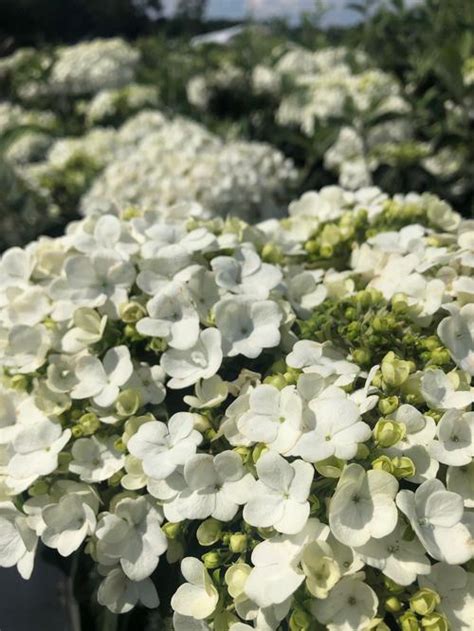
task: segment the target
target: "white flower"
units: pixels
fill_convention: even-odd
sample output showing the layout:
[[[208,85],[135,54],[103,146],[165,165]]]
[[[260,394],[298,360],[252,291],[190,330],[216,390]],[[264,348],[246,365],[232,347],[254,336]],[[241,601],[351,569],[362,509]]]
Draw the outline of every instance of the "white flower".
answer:
[[[185,350],[169,349],[162,355],[160,364],[163,369],[171,378],[166,385],[172,389],[178,389],[185,388],[196,383],[201,379],[208,379],[216,374],[221,365],[222,359],[221,332],[217,329],[213,328],[207,328],[201,332],[194,346]]]
[[[390,474],[381,470],[370,470],[366,472],[361,465],[353,463],[346,466],[342,473],[335,492],[330,502],[329,511],[329,523],[333,534],[340,542],[350,546],[360,546],[365,544],[371,537],[379,539],[388,535],[395,529],[397,521],[397,511],[394,499],[398,489],[398,481]]]
[[[8,463],[7,470],[9,477],[7,483],[19,491],[23,490],[38,477],[47,475],[53,472],[58,464],[58,455],[71,437],[71,429],[64,430],[59,423],[51,420],[36,410],[36,414],[20,425],[12,441],[11,446],[14,454]]]
[[[260,607],[264,608],[283,603],[294,593],[305,579],[305,574],[299,566],[305,545],[311,541],[326,540],[330,529],[316,519],[310,519],[302,531],[294,535],[277,535],[257,545],[253,550],[251,560],[254,567],[245,585],[245,594]]]
[[[97,554],[100,562],[106,565],[113,565],[119,562],[123,571],[128,578],[134,581],[141,581],[150,576],[157,567],[160,556],[167,550],[167,540],[160,527],[163,520],[161,509],[155,506],[150,497],[143,496],[135,498],[126,497],[118,501],[115,505],[113,513],[103,513],[100,518],[96,529],[97,545]]]
[[[438,326],[437,332],[442,342],[448,349],[453,359],[459,367],[469,373],[471,376],[474,375],[474,304],[466,304],[458,312],[442,320]]]
[[[10,502],[0,502],[0,567],[8,568],[16,565],[20,574],[24,579],[28,579],[32,574],[37,543],[37,538],[35,532],[27,524],[26,516],[22,513]]]
[[[96,513],[98,506],[98,501],[93,508],[86,500],[91,498],[83,497],[76,493],[63,496],[57,503],[46,506],[41,513],[45,526],[42,536],[42,541],[49,547],[57,549],[62,556],[68,556],[78,549],[86,537],[93,534],[96,526]]]
[[[321,389],[330,385],[342,387],[352,384],[360,371],[357,365],[347,360],[341,351],[335,348],[331,342],[320,343],[307,340],[299,340],[294,346],[291,353],[287,356],[286,361],[289,366],[320,377]]]
[[[141,362],[134,367],[134,371],[130,378],[124,386],[124,389],[131,388],[137,391],[140,395],[140,400],[142,405],[152,404],[157,405],[165,399],[166,395],[166,390],[164,385],[165,375],[164,370],[158,365],[149,366],[146,362]]]
[[[185,557],[181,563],[181,573],[187,582],[179,587],[171,600],[171,605],[174,611],[184,616],[188,616],[198,620],[203,620],[213,613],[217,605],[219,598],[218,592],[211,579],[202,562],[192,557]]]
[[[215,274],[216,284],[221,288],[236,294],[240,293],[252,296],[258,299],[266,299],[272,289],[276,287],[282,278],[282,273],[277,267],[263,262],[250,244],[245,244],[240,248],[235,250],[232,257],[226,256],[219,256],[212,259],[211,266]]]
[[[98,312],[85,306],[75,310],[72,318],[74,326],[66,333],[62,339],[62,347],[65,353],[77,353],[91,345],[101,340],[107,323],[107,315],[101,316]]]
[[[243,436],[254,442],[261,442],[271,445],[272,449],[284,453],[291,449],[301,434],[303,408],[301,399],[293,386],[288,386],[280,390],[270,384],[261,384],[251,391],[248,401],[248,410],[237,420],[237,427]]]
[[[218,375],[211,376],[212,377],[198,381],[195,386],[195,396],[187,395],[183,399],[191,408],[200,409],[210,408],[218,406],[224,401],[225,401],[229,393],[229,389],[227,383]]]
[[[309,516],[310,508],[308,498],[314,473],[314,467],[298,459],[291,464],[274,452],[269,452],[262,455],[259,459],[256,466],[258,477],[252,496],[244,507],[243,516],[246,522],[254,526],[263,527],[273,526],[278,532],[289,534],[296,534],[304,528]]]
[[[451,629],[458,631],[471,631],[474,618],[474,574],[471,572],[467,572],[461,567],[448,565],[444,563],[437,563],[432,566],[431,573],[427,576],[421,576],[419,580],[420,587],[427,587],[437,592],[441,596],[441,601],[436,610],[442,612],[447,616]]]
[[[360,415],[358,406],[348,398],[340,397],[315,399],[308,404],[314,415],[310,429],[301,436],[292,450],[292,454],[301,456],[305,460],[311,462],[318,462],[334,455],[343,460],[348,460],[354,457],[357,451],[358,444],[369,439],[371,435],[371,430],[369,426],[360,420]]]
[[[327,598],[322,600],[318,599],[313,601],[311,605],[311,610],[319,622],[323,624],[328,631],[365,631],[377,611],[378,599],[371,587],[358,578],[344,577],[339,582],[330,592]]]
[[[459,383],[459,377],[455,372],[447,374],[439,369],[425,371],[421,381],[421,393],[428,405],[433,409],[448,410],[451,408],[461,409],[465,408],[473,402],[473,394],[468,390],[456,390]]]
[[[433,457],[441,463],[456,466],[461,466],[470,464],[474,455],[474,412],[463,412],[460,410],[452,409],[445,412],[437,426],[437,441],[433,441],[430,446],[430,452]]]
[[[107,407],[113,404],[119,395],[120,387],[124,385],[133,373],[133,366],[128,348],[124,346],[118,346],[108,350],[102,362],[94,356],[87,355],[79,358],[76,365],[75,371],[78,382],[71,392],[71,398],[76,399],[92,398],[95,403],[102,407]]]
[[[3,365],[8,368],[13,368],[18,372],[24,374],[32,373],[43,365],[46,360],[46,355],[51,345],[50,338],[46,329],[42,324],[32,327],[25,325],[15,325],[8,330],[0,328],[0,349],[3,350],[1,360]]]
[[[282,318],[282,314],[279,307],[275,302],[268,300],[255,300],[242,296],[237,296],[220,300],[215,307],[215,318],[217,326],[222,335],[224,354],[231,357],[241,354],[249,358],[258,357],[264,348],[271,348],[278,345],[280,341],[280,333],[279,328]]]
[[[463,497],[464,505],[469,508],[474,508],[474,459],[470,464],[463,466],[449,466],[446,475],[447,489],[458,494]]]
[[[400,518],[397,526],[393,532],[386,536],[378,539],[372,538],[365,544],[354,549],[357,556],[367,564],[382,571],[384,575],[401,585],[411,585],[420,574],[429,574],[431,567],[430,563],[416,539],[407,541],[404,537],[406,527]]]
[[[168,421],[168,425],[158,421],[154,421],[141,425],[137,433],[133,435],[126,445],[131,454],[142,460],[143,472],[154,479],[164,479],[173,473],[179,465],[184,465],[195,454],[197,446],[202,440],[201,434],[193,428],[195,418],[193,414],[183,412],[174,414]]]
[[[135,607],[138,602],[151,609],[156,609],[160,603],[157,592],[152,580],[148,578],[138,581],[131,581],[120,568],[115,568],[110,571],[104,580],[100,584],[97,595],[97,599],[100,604],[105,606],[114,613],[119,614],[126,613]]]
[[[184,519],[204,519],[211,516],[222,521],[230,521],[237,512],[239,505],[245,504],[251,496],[255,482],[251,474],[245,472],[239,455],[231,451],[225,451],[213,457],[207,454],[198,454],[190,458],[184,466],[184,477],[187,487],[182,491],[173,504],[173,510]],[[165,505],[165,515],[167,515],[167,505]]]
[[[73,458],[69,465],[69,470],[73,473],[78,474],[83,482],[98,482],[109,479],[123,467],[124,461],[124,455],[115,449],[114,444],[117,438],[116,436],[112,436],[106,439],[94,437],[88,438],[81,438],[75,441],[72,448],[72,454]]]
[[[166,340],[171,347],[181,350],[191,348],[196,344],[199,333],[199,317],[196,309],[192,302],[188,291],[183,285],[177,282],[171,282],[153,298],[147,304],[147,310],[150,316],[141,319],[137,324],[137,331],[143,335],[162,338]]]
[[[439,480],[435,479],[426,481],[418,487],[415,493],[408,490],[401,490],[397,496],[397,504],[399,508],[406,516],[420,541],[426,550],[433,558],[451,564],[463,564],[472,558],[474,551],[473,541],[474,529],[474,521],[470,513],[464,513],[463,498],[455,493],[445,490],[443,483]]]

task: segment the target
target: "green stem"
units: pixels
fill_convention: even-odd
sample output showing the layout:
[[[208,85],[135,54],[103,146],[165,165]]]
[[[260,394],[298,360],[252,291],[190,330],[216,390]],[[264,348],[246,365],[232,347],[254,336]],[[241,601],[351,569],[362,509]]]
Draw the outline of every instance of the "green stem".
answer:
[[[118,615],[113,613],[108,609],[104,608],[102,615],[102,623],[100,631],[118,631],[119,617]]]

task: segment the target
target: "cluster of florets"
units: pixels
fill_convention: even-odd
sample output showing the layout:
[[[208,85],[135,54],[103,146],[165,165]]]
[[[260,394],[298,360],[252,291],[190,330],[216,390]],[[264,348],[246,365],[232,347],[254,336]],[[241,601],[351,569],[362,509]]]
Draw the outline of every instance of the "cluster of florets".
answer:
[[[472,566],[474,527],[474,423],[472,381],[474,373],[474,228],[437,197],[412,195],[390,199],[375,188],[352,193],[330,186],[291,203],[289,217],[250,226],[237,219],[208,218],[199,206],[182,203],[163,212],[128,209],[120,215],[93,215],[70,225],[65,236],[6,251],[0,262],[0,352],[3,369],[0,412],[1,566],[16,566],[25,579],[31,574],[38,539],[65,557],[81,549],[95,561],[101,577],[97,600],[115,612],[126,612],[138,603],[157,608],[161,584],[154,579],[157,566],[180,562],[182,579],[169,603],[161,603],[177,631],[311,630],[323,627],[332,631],[401,630],[460,631],[472,628],[474,593]]]

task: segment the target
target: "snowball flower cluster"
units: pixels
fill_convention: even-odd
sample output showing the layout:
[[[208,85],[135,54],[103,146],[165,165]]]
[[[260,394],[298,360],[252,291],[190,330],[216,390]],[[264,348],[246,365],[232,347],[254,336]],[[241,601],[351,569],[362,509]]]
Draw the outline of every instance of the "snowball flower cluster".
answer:
[[[64,556],[88,554],[99,570],[98,602],[119,615],[139,604],[162,611],[168,625],[178,631],[234,631],[326,628],[330,631],[384,631],[389,628],[464,631],[472,629],[474,593],[474,461],[473,363],[474,351],[473,227],[436,196],[412,194],[390,198],[373,188],[352,192],[330,186],[291,202],[288,218],[250,225],[234,217],[211,217],[188,201],[160,210],[127,209],[111,214],[90,212],[86,218],[69,225],[65,235],[6,251],[0,261],[0,566],[16,566],[23,577],[30,577],[39,541]]]

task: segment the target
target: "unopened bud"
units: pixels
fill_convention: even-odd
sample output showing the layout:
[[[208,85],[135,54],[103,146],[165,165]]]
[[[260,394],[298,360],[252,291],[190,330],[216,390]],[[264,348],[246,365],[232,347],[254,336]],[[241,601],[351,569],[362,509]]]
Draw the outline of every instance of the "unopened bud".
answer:
[[[425,616],[433,612],[440,603],[440,597],[438,593],[429,588],[422,588],[412,595],[409,601],[411,610],[420,615],[421,616]]]
[[[406,436],[406,427],[404,423],[399,422],[388,419],[381,418],[376,424],[373,431],[373,435],[376,442],[381,448],[389,448],[396,444]]]
[[[222,523],[214,518],[210,518],[202,522],[198,528],[196,534],[199,544],[203,546],[207,546],[214,545],[221,538],[222,532]]]

